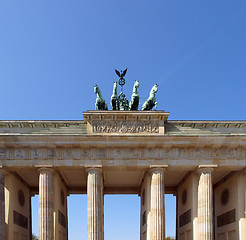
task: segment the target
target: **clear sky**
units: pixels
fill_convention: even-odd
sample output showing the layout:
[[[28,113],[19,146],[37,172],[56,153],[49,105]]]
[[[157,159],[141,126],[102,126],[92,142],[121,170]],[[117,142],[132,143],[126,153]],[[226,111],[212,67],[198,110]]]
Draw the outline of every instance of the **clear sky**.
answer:
[[[81,120],[83,111],[94,109],[95,97],[92,86],[97,83],[109,105],[113,82],[118,80],[114,70],[128,69],[124,88],[127,98],[130,98],[134,81],[139,79],[140,85],[139,91],[141,105],[148,96],[150,89],[156,83],[160,84],[157,95],[158,109],[171,112],[169,119],[190,120],[246,120],[245,102],[246,76],[246,0],[171,0],[137,1],[133,0],[117,1],[51,0],[0,0],[0,79],[1,87],[0,102],[0,120]],[[139,198],[135,196],[105,196],[105,240],[124,239],[134,240],[139,238]],[[86,239],[86,196],[69,196],[69,236],[71,240]],[[170,219],[176,217],[170,213],[167,220],[167,234],[174,235],[174,224]],[[174,199],[167,203],[167,209],[175,209]],[[119,224],[124,222],[123,228],[117,228]],[[37,202],[36,197],[33,201],[34,207]],[[34,223],[34,233],[37,229]],[[33,211],[37,211],[37,204]],[[34,222],[38,219],[34,217]]]

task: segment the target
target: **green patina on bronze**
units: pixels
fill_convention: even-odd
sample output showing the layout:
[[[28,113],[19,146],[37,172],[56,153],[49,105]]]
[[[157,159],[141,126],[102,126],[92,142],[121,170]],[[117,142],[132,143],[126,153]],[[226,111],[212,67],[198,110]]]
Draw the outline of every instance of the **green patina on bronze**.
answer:
[[[118,97],[117,88],[117,82],[114,82],[113,87],[113,92],[111,97],[110,106],[111,104],[111,109],[116,111],[120,110],[121,111],[137,111],[139,106],[139,96],[138,91],[139,85],[139,81],[135,80],[135,81],[131,98],[130,103],[129,102],[123,92],[123,87],[125,84],[125,80],[124,78],[127,72],[127,68],[123,71],[119,71],[115,69],[116,74],[119,76],[118,84],[121,86],[121,92]],[[157,102],[155,96],[155,95],[158,90],[158,86],[156,83],[152,88],[150,92],[149,97],[144,103],[141,109],[142,110],[152,110],[153,106],[155,111],[157,107]],[[96,84],[94,87],[94,91],[97,96],[95,105],[95,109],[98,110],[108,110],[108,107],[105,100],[103,98],[100,90],[98,86]]]
[[[108,110],[108,107],[105,101],[102,96],[101,92],[98,86],[96,85],[94,85],[94,92],[97,96],[95,105],[95,109],[98,110]]]

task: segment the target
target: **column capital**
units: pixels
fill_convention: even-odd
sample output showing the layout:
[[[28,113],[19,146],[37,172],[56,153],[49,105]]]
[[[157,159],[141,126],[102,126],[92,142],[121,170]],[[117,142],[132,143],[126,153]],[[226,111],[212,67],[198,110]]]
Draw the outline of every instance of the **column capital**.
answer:
[[[150,171],[150,173],[157,172],[163,172],[163,173],[167,170],[168,166],[169,165],[150,165],[149,173]]]
[[[52,173],[55,173],[55,170],[52,165],[35,165],[36,169],[37,167],[39,172],[44,172],[44,171]]]
[[[212,173],[213,172],[216,167],[217,169],[217,165],[199,165],[197,171],[197,173],[201,174],[202,173]]]
[[[86,172],[89,173],[95,172],[100,173],[102,173],[102,165],[87,165],[86,168]]]

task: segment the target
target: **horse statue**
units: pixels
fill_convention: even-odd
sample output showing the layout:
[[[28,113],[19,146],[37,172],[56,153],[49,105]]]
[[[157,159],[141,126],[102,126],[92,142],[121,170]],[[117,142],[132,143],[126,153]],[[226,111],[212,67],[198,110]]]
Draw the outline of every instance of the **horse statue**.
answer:
[[[111,97],[111,109],[114,110],[120,110],[120,99],[117,94],[117,82],[114,82],[113,91],[113,93]]]
[[[98,110],[108,110],[108,107],[105,101],[102,96],[101,92],[98,86],[95,83],[94,88],[95,95],[96,93],[97,95],[95,106],[95,109]]]
[[[149,97],[144,103],[141,110],[150,110],[155,106],[154,110],[156,110],[157,106],[157,102],[155,96],[155,95],[158,90],[158,86],[156,83],[152,88],[150,92]]]
[[[139,81],[135,80],[134,87],[133,85],[133,90],[129,106],[129,110],[138,110],[139,102],[139,95],[138,93]]]

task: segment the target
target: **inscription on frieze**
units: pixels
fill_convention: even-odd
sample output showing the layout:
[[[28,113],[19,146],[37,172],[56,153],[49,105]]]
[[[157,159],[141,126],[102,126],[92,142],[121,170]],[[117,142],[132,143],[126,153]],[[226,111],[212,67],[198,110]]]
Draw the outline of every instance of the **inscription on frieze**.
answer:
[[[219,216],[217,216],[217,227],[219,227],[230,224],[236,221],[236,213],[235,209],[232,210],[227,212]]]
[[[159,133],[159,122],[157,121],[140,121],[142,122],[134,121],[94,121],[92,124],[92,132],[95,133]]]
[[[14,210],[13,213],[14,217],[13,215],[13,220],[14,224],[15,224],[21,227],[28,229],[28,218],[20,213]]]
[[[191,209],[189,209],[189,210],[185,212],[185,213],[180,216],[179,217],[179,227],[181,227],[191,222]]]

